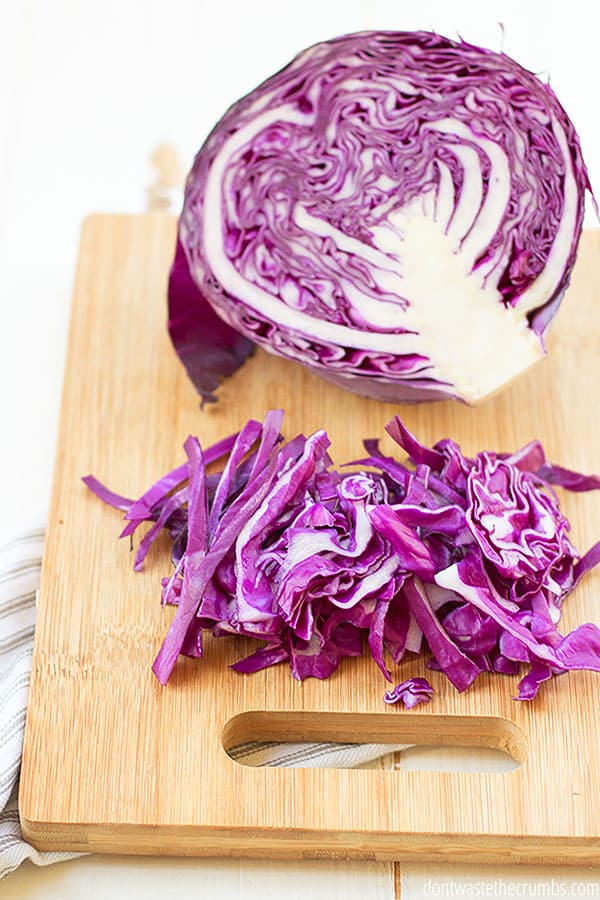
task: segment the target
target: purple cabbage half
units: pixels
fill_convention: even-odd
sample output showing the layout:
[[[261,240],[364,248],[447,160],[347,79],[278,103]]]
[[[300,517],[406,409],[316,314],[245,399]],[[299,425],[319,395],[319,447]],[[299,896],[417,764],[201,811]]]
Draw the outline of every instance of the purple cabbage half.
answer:
[[[171,336],[193,382],[205,401],[214,399],[219,380],[241,365],[255,345],[299,362],[338,385],[377,399],[400,402],[453,398],[473,403],[495,392],[544,355],[544,336],[569,282],[582,225],[585,192],[590,186],[576,131],[550,87],[507,56],[428,32],[368,32],[340,37],[311,47],[227,111],[198,153],[187,181],[169,293]]]
[[[262,424],[252,420],[238,433],[204,450],[195,436],[185,440],[186,462],[159,480],[135,501],[119,496],[90,476],[83,480],[99,498],[125,512],[124,536],[132,536],[143,523],[151,524],[136,550],[135,568],[139,570],[153,541],[164,528],[172,538],[172,574],[163,580],[163,602],[177,608],[153,667],[159,682],[166,684],[180,655],[202,657],[205,630],[216,636],[238,635],[261,642],[256,651],[232,667],[248,674],[285,661],[297,679],[330,677],[342,659],[367,650],[387,680],[407,654],[429,653],[429,668],[441,670],[459,692],[467,689],[482,672],[514,675],[527,666],[518,687],[518,699],[532,699],[543,681],[572,669],[600,670],[600,627],[586,623],[565,636],[558,631],[564,600],[587,571],[600,562],[600,542],[581,557],[568,538],[569,524],[561,512],[552,484],[578,491],[600,489],[600,477],[581,475],[548,463],[538,441],[512,454],[483,452],[470,459],[448,438],[427,449],[396,418],[386,427],[389,434],[409,455],[410,466],[382,454],[376,440],[365,440],[366,457],[351,463],[353,471],[334,470],[328,454],[329,440],[324,431],[282,442],[282,411],[270,411]],[[409,707],[430,700],[430,684],[418,677],[402,683],[385,698]],[[211,470],[220,458],[220,472]]]

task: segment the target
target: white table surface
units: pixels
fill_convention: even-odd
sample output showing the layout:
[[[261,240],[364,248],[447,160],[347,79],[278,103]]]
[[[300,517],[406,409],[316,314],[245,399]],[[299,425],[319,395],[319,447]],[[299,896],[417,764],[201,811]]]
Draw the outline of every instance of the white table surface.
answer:
[[[416,4],[389,0],[153,0],[0,0],[0,271],[2,279],[0,333],[0,466],[2,489],[1,543],[47,506],[53,463],[70,297],[81,219],[90,211],[143,212],[154,175],[148,159],[156,146],[166,141],[178,148],[186,169],[209,129],[231,102],[288,61],[301,48],[326,37],[367,28],[430,28],[498,49],[503,48],[531,70],[550,73],[551,82],[579,130],[593,183],[600,186],[600,119],[597,106],[599,5],[591,0],[489,0],[420,0]],[[245,898],[368,898],[386,900],[432,896],[600,896],[600,875],[589,869],[481,867],[318,862],[255,862],[89,857],[46,869],[26,865],[0,885],[1,897],[54,900],[138,898],[168,900],[185,896]],[[436,766],[431,754],[421,753],[406,765]],[[590,212],[586,224],[596,224]]]

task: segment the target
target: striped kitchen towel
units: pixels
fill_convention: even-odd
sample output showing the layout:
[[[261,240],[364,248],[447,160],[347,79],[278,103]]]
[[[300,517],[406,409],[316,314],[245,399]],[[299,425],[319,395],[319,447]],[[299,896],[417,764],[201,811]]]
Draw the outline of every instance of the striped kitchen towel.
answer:
[[[39,583],[44,535],[43,527],[35,527],[0,549],[0,880],[28,859],[40,866],[73,858],[79,854],[37,851],[24,840],[21,834],[17,803],[18,785],[34,634],[36,593]],[[403,749],[406,745],[315,743],[296,744],[268,742],[242,744],[230,751],[233,758],[247,765],[279,767],[326,767],[349,768],[367,765],[393,752]]]
[[[25,842],[21,835],[17,804],[18,778],[21,758],[35,619],[35,598],[39,581],[44,534],[43,527],[35,527],[0,549],[0,880],[28,858],[40,866],[71,858],[76,854],[54,853],[40,853]]]

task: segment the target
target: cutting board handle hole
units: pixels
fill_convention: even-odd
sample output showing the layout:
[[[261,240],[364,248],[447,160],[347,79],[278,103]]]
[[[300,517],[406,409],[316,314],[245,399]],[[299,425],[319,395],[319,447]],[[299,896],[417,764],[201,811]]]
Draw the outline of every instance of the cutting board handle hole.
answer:
[[[496,716],[456,716],[395,712],[391,714],[257,711],[248,711],[235,716],[226,723],[222,735],[223,748],[236,763],[246,766],[255,766],[260,755],[249,745],[266,742],[299,743],[325,742],[344,744],[378,744],[390,749],[405,747],[406,751],[400,768],[415,770],[508,772],[520,766],[527,756],[527,738],[522,729],[510,720]],[[315,767],[306,757],[297,761],[297,767]]]

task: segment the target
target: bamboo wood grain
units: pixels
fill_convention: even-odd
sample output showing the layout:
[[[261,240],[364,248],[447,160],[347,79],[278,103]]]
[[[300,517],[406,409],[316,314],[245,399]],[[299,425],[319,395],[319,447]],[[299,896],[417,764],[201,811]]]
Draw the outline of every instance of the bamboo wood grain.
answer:
[[[160,577],[170,571],[166,541],[150,558],[143,574],[133,574],[127,545],[116,540],[120,517],[89,494],[78,479],[90,471],[124,495],[135,496],[183,457],[181,444],[190,431],[207,444],[278,405],[286,409],[285,434],[327,427],[338,463],[358,455],[363,436],[379,436],[396,408],[341,392],[298,366],[260,352],[220,390],[220,403],[202,410],[170,346],[165,329],[165,285],[174,242],[175,220],[158,213],[145,216],[93,216],[84,224],[75,290],[52,501],[42,578],[20,792],[24,834],[39,848],[193,855],[463,859],[476,861],[597,862],[600,857],[600,715],[597,710],[598,675],[577,672],[556,679],[529,705],[511,701],[517,678],[482,676],[466,695],[459,695],[444,678],[433,673],[435,701],[410,712],[384,706],[382,677],[369,659],[345,661],[331,680],[296,683],[284,665],[246,678],[227,669],[250,645],[235,639],[208,640],[203,661],[181,660],[167,689],[159,687],[149,669],[173,612],[159,607]],[[470,453],[482,448],[511,449],[539,436],[553,460],[585,471],[600,470],[600,424],[595,413],[600,365],[600,232],[584,235],[573,281],[550,341],[550,356],[501,395],[476,410],[448,402],[400,409],[406,423],[426,442],[451,434]],[[363,770],[255,769],[233,762],[224,749],[239,741],[264,738],[390,741],[494,746],[508,750],[522,765],[506,774]],[[581,550],[600,536],[600,503],[594,495],[560,496]],[[584,581],[566,604],[564,626],[600,619],[597,572]],[[398,680],[426,672],[421,661],[411,661],[394,672]]]

